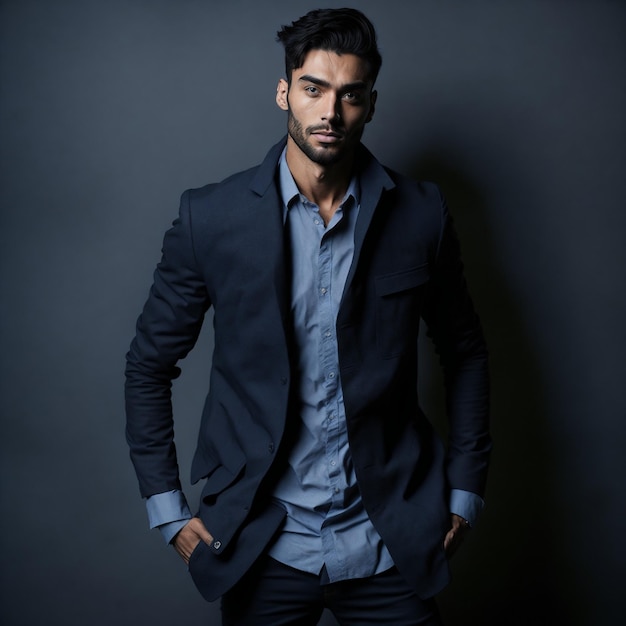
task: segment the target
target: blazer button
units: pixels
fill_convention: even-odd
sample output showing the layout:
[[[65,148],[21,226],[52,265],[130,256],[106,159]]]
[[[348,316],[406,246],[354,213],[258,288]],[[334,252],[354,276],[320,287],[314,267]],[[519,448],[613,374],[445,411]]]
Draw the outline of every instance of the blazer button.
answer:
[[[273,454],[275,447],[274,443],[273,442],[268,445],[268,449],[270,454]]]

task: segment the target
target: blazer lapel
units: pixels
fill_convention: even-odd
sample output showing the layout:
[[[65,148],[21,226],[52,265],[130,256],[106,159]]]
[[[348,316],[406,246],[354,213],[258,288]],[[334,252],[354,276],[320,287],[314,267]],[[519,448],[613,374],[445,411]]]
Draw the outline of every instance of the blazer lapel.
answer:
[[[257,224],[260,231],[264,233],[263,240],[268,252],[268,261],[273,265],[274,283],[277,300],[285,332],[289,334],[291,305],[290,270],[291,264],[290,257],[289,242],[286,232],[282,200],[278,187],[276,176],[276,171],[279,158],[286,143],[286,136],[272,147],[258,169],[250,184],[250,188],[259,198],[258,214],[259,218]]]
[[[348,292],[358,265],[364,242],[375,212],[379,204],[383,191],[389,190],[395,187],[394,182],[383,167],[362,144],[357,157],[357,166],[360,178],[361,195],[359,213],[355,229],[355,243],[353,259],[347,278],[342,301]]]

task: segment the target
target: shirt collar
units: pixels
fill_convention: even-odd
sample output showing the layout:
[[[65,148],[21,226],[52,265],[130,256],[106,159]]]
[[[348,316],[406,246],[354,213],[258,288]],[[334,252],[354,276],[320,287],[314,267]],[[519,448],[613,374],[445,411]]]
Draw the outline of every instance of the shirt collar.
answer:
[[[286,210],[291,208],[295,199],[305,198],[300,193],[286,161],[286,146],[282,152],[279,159],[279,185],[284,207]],[[356,204],[360,204],[360,183],[358,174],[354,173],[341,204],[343,205],[350,197],[353,197]]]

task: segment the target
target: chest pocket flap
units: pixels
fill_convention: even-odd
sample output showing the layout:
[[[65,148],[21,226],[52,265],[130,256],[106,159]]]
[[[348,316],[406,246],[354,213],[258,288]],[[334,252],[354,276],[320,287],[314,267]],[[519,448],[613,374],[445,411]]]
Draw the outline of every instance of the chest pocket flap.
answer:
[[[429,277],[429,267],[427,263],[423,265],[399,272],[384,275],[376,277],[375,282],[376,295],[382,297],[408,290],[418,286],[428,281]]]

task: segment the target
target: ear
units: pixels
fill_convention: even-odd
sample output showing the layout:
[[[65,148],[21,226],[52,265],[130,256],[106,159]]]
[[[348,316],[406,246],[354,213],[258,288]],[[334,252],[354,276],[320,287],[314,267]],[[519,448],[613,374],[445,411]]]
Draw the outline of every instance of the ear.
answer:
[[[370,98],[370,109],[368,115],[366,119],[366,123],[369,123],[372,119],[374,115],[375,111],[375,106],[377,98],[377,91],[373,90],[371,93]]]
[[[276,102],[279,107],[280,108],[285,111],[289,110],[288,99],[288,84],[285,79],[281,78],[278,83],[276,94]]]

